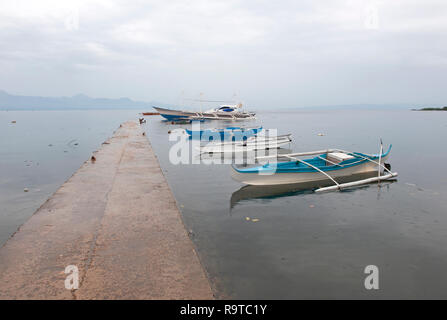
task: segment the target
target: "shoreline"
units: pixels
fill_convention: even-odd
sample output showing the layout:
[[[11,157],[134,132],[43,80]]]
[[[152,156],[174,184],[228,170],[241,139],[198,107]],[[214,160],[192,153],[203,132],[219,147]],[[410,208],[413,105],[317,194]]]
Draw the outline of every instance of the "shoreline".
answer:
[[[122,124],[94,155],[96,161],[86,161],[12,236],[0,250],[0,299],[213,299],[212,288],[193,244],[189,237],[174,198],[160,167],[149,141],[137,123],[132,121]],[[64,271],[70,264],[79,268],[79,290],[66,290],[64,283],[67,276]]]

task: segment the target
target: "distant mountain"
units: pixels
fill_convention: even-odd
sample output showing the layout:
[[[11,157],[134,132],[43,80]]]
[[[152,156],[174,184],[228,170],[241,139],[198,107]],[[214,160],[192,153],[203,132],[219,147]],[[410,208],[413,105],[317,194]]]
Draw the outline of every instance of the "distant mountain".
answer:
[[[148,109],[152,109],[152,106],[167,106],[157,102],[146,102],[134,101],[125,97],[117,99],[99,98],[92,98],[83,94],[79,94],[71,97],[52,97],[24,96],[12,95],[0,90],[0,110],[53,110],[76,109]]]
[[[316,105],[312,106],[290,107],[280,107],[274,110],[270,110],[269,112],[280,112],[282,111],[287,112],[290,110],[298,110],[302,111],[307,110],[305,111],[311,110],[309,111],[323,110],[327,111],[334,110],[390,110],[412,110],[413,105],[409,103],[407,104],[364,104],[330,105]],[[438,108],[435,105],[434,108]]]
[[[419,109],[413,109],[413,111],[447,111],[447,106],[443,106],[445,107],[440,108],[442,107],[436,108],[438,107],[427,107]]]
[[[348,104],[344,105],[323,105],[307,107],[303,107],[303,109],[308,109],[315,110],[319,109],[326,110],[382,110],[405,109],[410,109],[410,105],[408,104]]]

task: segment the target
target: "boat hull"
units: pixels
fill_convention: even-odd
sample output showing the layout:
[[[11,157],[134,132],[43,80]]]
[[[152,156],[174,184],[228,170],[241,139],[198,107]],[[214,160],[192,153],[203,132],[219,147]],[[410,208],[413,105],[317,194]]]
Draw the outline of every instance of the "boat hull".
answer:
[[[233,166],[231,175],[233,179],[248,185],[274,185],[291,184],[315,182],[323,182],[329,178],[326,175],[318,171],[308,172],[275,172],[273,171],[260,173],[252,172],[249,173],[237,171]],[[369,161],[367,161],[357,165],[335,170],[327,171],[325,172],[336,180],[342,177],[347,177],[360,174],[366,174],[378,171],[378,165]],[[382,166],[387,159],[387,155],[381,159]]]
[[[189,119],[192,115],[193,114],[188,114],[185,112],[177,110],[173,110],[164,108],[157,107],[153,107],[161,116],[170,121],[173,121],[181,119]]]

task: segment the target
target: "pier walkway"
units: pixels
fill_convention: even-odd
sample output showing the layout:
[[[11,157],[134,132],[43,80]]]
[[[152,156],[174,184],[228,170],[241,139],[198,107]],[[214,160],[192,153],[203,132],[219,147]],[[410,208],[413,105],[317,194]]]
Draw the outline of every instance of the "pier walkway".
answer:
[[[181,215],[149,142],[136,122],[125,122],[94,156],[96,161],[89,160],[40,207],[34,214],[8,241],[0,250],[0,299],[212,299],[213,295],[208,279],[182,221]],[[65,280],[68,275],[64,272],[68,265],[75,265],[79,271],[79,289],[69,290],[65,288]]]

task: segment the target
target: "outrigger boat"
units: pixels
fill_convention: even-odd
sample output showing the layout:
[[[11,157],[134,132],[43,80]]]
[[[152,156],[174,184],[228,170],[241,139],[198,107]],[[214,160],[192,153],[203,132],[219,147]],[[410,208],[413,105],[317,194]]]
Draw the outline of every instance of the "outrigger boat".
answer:
[[[212,142],[208,143],[204,146],[197,149],[202,153],[228,153],[249,152],[263,150],[277,149],[284,145],[288,144],[292,141],[290,133],[285,135],[275,136],[254,136],[242,141],[234,141]]]
[[[198,131],[194,131],[186,129],[185,128],[185,132],[192,137],[196,137],[202,139],[202,137],[207,138],[213,137],[214,139],[218,138],[222,140],[226,138],[234,137],[237,140],[244,140],[259,133],[264,128],[260,127],[249,128],[237,127],[226,127],[228,128],[216,129],[207,129]],[[208,140],[210,139],[205,139]]]
[[[169,109],[165,108],[157,107],[152,107],[162,116],[168,120],[173,121],[181,119],[185,119],[216,120],[240,120],[255,119],[255,113],[242,111],[242,104],[238,103],[240,104],[234,105],[222,105],[217,108],[211,109],[204,112],[185,111]]]
[[[396,172],[391,172],[389,164],[384,164],[391,150],[391,144],[387,152],[382,153],[383,147],[381,146],[379,154],[370,155],[357,152],[351,152],[338,149],[332,149],[308,152],[285,154],[261,157],[256,158],[258,161],[274,159],[279,157],[288,159],[290,161],[282,162],[269,162],[260,166],[240,168],[232,165],[232,178],[247,185],[271,185],[292,184],[323,181],[328,179],[334,182],[332,186],[320,188],[315,190],[317,192],[340,190],[345,188],[379,181],[392,179],[398,175]],[[365,179],[344,183],[340,183],[335,179],[343,178],[360,174],[375,172],[377,172],[377,176]],[[314,158],[303,160],[298,157],[314,155]]]

